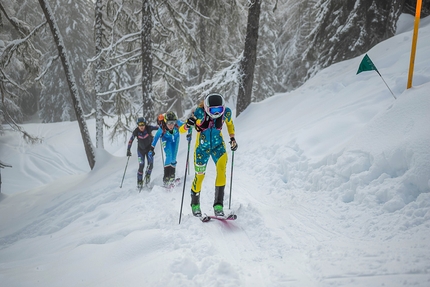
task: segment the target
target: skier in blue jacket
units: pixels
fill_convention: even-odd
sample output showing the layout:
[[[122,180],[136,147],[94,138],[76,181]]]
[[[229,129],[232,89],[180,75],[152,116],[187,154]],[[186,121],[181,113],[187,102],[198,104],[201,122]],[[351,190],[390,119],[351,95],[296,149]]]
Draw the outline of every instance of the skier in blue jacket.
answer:
[[[224,98],[220,94],[212,93],[207,96],[204,101],[198,106],[187,120],[186,124],[180,128],[186,130],[194,126],[198,133],[196,139],[196,145],[194,155],[195,176],[191,188],[191,208],[194,216],[201,217],[200,200],[200,193],[203,180],[205,176],[206,168],[209,159],[211,156],[216,166],[215,197],[213,207],[216,216],[224,216],[223,206],[225,183],[226,185],[226,174],[227,156],[225,143],[221,131],[224,123],[226,123],[228,132],[230,139],[230,147],[233,152],[238,148],[238,146],[234,137],[235,133],[231,109],[225,106]]]
[[[133,142],[136,137],[138,140],[138,145],[137,149],[139,166],[137,174],[137,183],[138,187],[142,187],[143,183],[143,172],[145,164],[145,156],[148,162],[148,165],[145,176],[145,184],[148,184],[150,182],[150,178],[153,167],[153,159],[154,153],[150,151],[153,137],[151,132],[158,129],[158,126],[147,125],[143,117],[139,117],[137,121],[138,126],[133,132],[129,140],[127,150],[127,157],[132,155],[130,150]]]
[[[177,118],[176,114],[172,111],[168,111],[163,115],[159,119],[160,126],[155,135],[151,147],[151,151],[153,151],[159,139],[161,139],[161,143],[164,150],[165,155],[164,170],[163,183],[165,187],[169,186],[174,183],[175,177],[175,170],[177,162],[176,159],[178,151],[180,137],[179,134],[179,127],[183,125],[183,122]]]

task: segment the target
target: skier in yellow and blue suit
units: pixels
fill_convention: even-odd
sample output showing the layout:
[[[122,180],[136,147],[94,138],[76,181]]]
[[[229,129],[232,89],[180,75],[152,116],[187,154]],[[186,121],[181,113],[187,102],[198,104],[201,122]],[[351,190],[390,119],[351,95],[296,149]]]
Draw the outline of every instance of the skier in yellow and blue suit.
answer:
[[[225,143],[221,131],[225,121],[230,139],[231,150],[235,151],[238,146],[234,137],[235,135],[231,109],[225,106],[224,98],[220,94],[212,93],[205,98],[204,102],[199,105],[181,128],[187,130],[194,126],[197,132],[196,145],[194,155],[195,176],[191,188],[191,206],[193,215],[201,217],[200,200],[200,193],[203,180],[205,176],[206,167],[210,156],[211,156],[216,166],[215,197],[213,207],[216,216],[224,216],[223,208],[224,192],[226,181],[226,176],[227,156]]]

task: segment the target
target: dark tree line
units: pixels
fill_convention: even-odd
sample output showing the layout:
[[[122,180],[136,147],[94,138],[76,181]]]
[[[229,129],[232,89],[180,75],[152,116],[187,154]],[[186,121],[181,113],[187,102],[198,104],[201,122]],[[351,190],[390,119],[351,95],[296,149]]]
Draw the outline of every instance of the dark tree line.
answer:
[[[334,63],[360,55],[381,41],[394,35],[398,17],[403,12],[415,13],[415,1],[406,0],[382,1],[364,0],[345,0],[264,1],[212,0],[143,0],[98,0],[93,4],[87,0],[65,1],[50,1],[60,35],[64,36],[63,44],[56,42],[47,28],[42,6],[30,1],[0,2],[0,89],[2,100],[0,121],[19,122],[36,113],[45,122],[75,120],[85,123],[85,118],[95,115],[97,130],[97,147],[103,148],[104,116],[115,118],[110,137],[127,131],[137,115],[144,115],[150,122],[158,112],[173,108],[180,115],[209,92],[220,92],[230,101],[236,102],[238,115],[253,101],[259,101],[274,94],[296,88],[320,70]],[[429,14],[430,0],[424,0],[422,18]],[[94,154],[86,148],[89,158]]]
[[[392,35],[398,15],[403,11],[414,12],[415,1],[360,1],[361,6],[353,7],[357,1],[307,0],[298,2],[290,0],[280,1],[273,0],[262,2],[261,21],[255,68],[252,101],[258,101],[279,92],[296,88],[322,68],[333,63],[359,55],[383,39]],[[247,6],[242,6],[241,1],[226,0],[222,1],[165,1],[147,0],[153,26],[151,34],[153,62],[153,111],[173,106],[180,114],[207,92],[214,89],[226,94],[227,98],[234,100],[238,94],[239,65],[244,48],[247,22]],[[112,43],[120,38],[141,31],[143,5],[142,1],[98,1],[102,21],[97,23],[102,26],[103,52],[101,61],[104,65],[103,75],[99,80],[99,91],[95,91],[94,61],[90,61],[95,55],[94,21],[96,5],[91,6],[88,1],[76,0],[72,4],[68,1],[53,2],[53,12],[58,17],[59,27],[63,32],[82,98],[82,106],[86,115],[91,115],[96,108],[96,93],[103,94],[102,107],[104,115],[118,116],[128,112],[135,114],[143,111],[143,84],[137,85],[145,61],[141,58],[139,45],[140,37],[128,38],[125,43]],[[33,42],[41,54],[25,58],[39,62],[32,65],[43,75],[21,68],[11,74],[27,80],[26,92],[11,100],[17,107],[11,114],[20,122],[26,117],[38,111],[44,122],[75,120],[72,103],[67,95],[67,85],[65,77],[61,76],[61,66],[52,46],[43,43],[49,43],[49,36],[44,29]],[[1,39],[7,41],[20,36],[11,32],[12,26],[7,18],[21,19],[30,30],[39,24],[41,11],[34,3],[20,0],[6,3],[0,13],[4,30],[11,31],[0,35]],[[428,14],[430,0],[424,0],[422,17]],[[117,128],[119,132],[126,130],[127,122],[118,122]],[[127,61],[117,56],[119,52],[131,55]],[[334,32],[341,26],[340,33]],[[353,43],[362,43],[360,47]],[[133,89],[124,89],[134,85]],[[119,64],[116,59],[124,62]]]

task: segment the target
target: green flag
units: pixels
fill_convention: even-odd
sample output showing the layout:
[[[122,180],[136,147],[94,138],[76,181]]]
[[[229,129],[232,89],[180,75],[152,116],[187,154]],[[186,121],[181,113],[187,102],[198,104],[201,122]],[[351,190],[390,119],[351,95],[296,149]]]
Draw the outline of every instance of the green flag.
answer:
[[[369,71],[374,70],[378,72],[379,75],[379,73],[376,67],[371,60],[367,54],[366,54],[362,60],[361,62],[358,70],[357,73],[358,74],[364,71]]]
[[[376,67],[373,63],[368,55],[366,54],[362,60],[359,67],[357,74],[362,73],[360,72],[375,70],[384,82],[387,87],[390,91],[394,98],[397,99],[394,94],[389,87],[385,81],[382,76],[379,72]]]

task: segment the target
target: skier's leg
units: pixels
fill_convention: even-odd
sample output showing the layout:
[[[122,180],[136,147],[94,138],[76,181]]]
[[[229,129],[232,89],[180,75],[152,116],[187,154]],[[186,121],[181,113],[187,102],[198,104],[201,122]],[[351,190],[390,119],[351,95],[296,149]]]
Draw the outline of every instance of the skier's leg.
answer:
[[[176,167],[176,162],[174,162],[170,167],[170,180],[171,182],[175,181],[176,177],[175,171],[176,171],[175,165]]]
[[[168,181],[169,175],[169,166],[164,166],[163,182],[164,185],[166,185]]]
[[[165,159],[165,176],[163,180],[165,184],[169,184],[174,181],[175,176],[175,172],[176,160],[173,159],[173,143],[171,142],[166,142],[165,148],[164,150],[166,158]]]
[[[220,146],[215,153],[214,152],[212,157],[216,165],[216,170],[217,172],[215,184],[215,191],[214,202],[213,206],[215,215],[220,216],[224,216],[223,208],[224,192],[226,181],[227,154],[225,150],[224,146]],[[219,156],[219,158],[216,157]]]
[[[199,217],[203,214],[201,214],[200,203],[200,192],[196,193],[191,190],[191,204],[192,214]]]
[[[153,166],[153,157],[148,157],[148,151],[145,155],[148,162],[148,167],[146,171],[145,178],[145,182],[147,185],[150,181],[150,177],[152,172]]]
[[[140,150],[137,151],[138,155],[138,159],[139,167],[138,169],[137,176],[138,185],[141,185],[143,182],[143,172],[145,164],[144,156],[142,154]]]
[[[214,207],[214,212],[216,216],[224,216],[223,208],[224,192],[225,186],[216,186],[215,189],[215,195],[213,209]]]
[[[216,166],[216,177],[215,186],[224,186],[226,185],[226,181],[227,161],[227,153],[225,152],[216,160],[214,159]]]
[[[191,205],[192,211],[194,216],[201,216],[200,203],[200,195],[201,187],[205,174],[206,167],[208,159],[209,159],[209,155],[206,151],[202,149],[197,146],[195,150],[194,156],[195,176],[192,184],[191,191]]]

